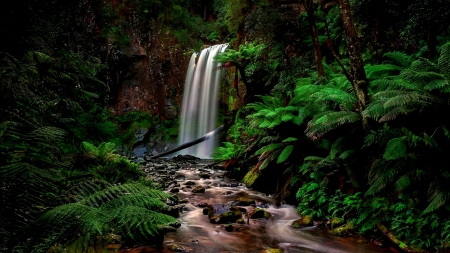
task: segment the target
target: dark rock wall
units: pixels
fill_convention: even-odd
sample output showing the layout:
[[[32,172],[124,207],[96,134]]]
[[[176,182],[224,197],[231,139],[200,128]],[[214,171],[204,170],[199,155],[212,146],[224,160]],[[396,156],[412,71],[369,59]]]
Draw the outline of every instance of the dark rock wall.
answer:
[[[177,45],[177,41],[169,32],[165,32],[156,24],[151,24],[148,34],[139,38],[140,32],[130,31],[131,43],[130,48],[127,48],[125,61],[130,64],[122,69],[117,69],[118,73],[111,73],[116,75],[117,96],[111,108],[115,114],[120,115],[132,111],[144,111],[152,114],[156,114],[164,118],[177,118],[180,110],[185,77],[190,55],[185,53],[186,50],[180,49]],[[126,71],[126,74],[120,71]]]

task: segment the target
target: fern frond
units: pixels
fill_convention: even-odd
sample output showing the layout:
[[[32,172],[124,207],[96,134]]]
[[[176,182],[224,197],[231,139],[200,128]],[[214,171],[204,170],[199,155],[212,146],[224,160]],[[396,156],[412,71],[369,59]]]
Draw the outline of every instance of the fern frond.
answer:
[[[358,113],[350,111],[340,111],[336,112],[332,111],[333,112],[328,112],[322,116],[316,117],[308,123],[307,129],[305,130],[305,134],[309,137],[313,139],[317,139],[322,137],[326,133],[339,127],[343,125],[350,124],[357,122],[361,120],[361,115]]]
[[[407,188],[411,186],[411,180],[409,176],[408,175],[404,175],[398,179],[395,184],[395,188],[397,192],[401,192]]]
[[[398,75],[398,74],[405,68],[400,66],[388,64],[381,64],[377,65],[374,65],[368,66],[365,68],[367,75],[368,78],[373,79],[379,79],[390,76]]]
[[[423,214],[429,213],[434,211],[438,209],[446,204],[448,199],[448,194],[449,193],[437,190],[436,190],[432,196],[431,201],[427,207],[423,212]]]
[[[387,143],[386,148],[384,154],[383,153],[383,158],[387,160],[395,160],[401,158],[405,155],[407,151],[407,147],[405,141],[405,137],[399,137],[397,138],[392,139]]]
[[[392,183],[395,178],[400,172],[400,168],[395,164],[390,164],[377,161],[372,167],[369,173],[369,182],[370,186],[365,194],[366,196],[373,195],[379,192],[385,188],[388,184]]]
[[[447,43],[442,46],[441,45],[440,57],[439,55],[437,66],[440,71],[440,73],[447,77],[449,77],[450,71],[450,43]]]
[[[334,104],[338,105],[346,109],[352,109],[354,105],[356,102],[356,98],[353,94],[349,94],[349,93],[343,90],[335,88],[324,88],[319,91],[312,94],[311,93],[311,98],[315,98],[317,100],[314,102],[330,102]]]
[[[256,150],[255,155],[260,155],[265,152],[269,151],[273,151],[282,147],[282,144],[280,143],[272,143],[268,145],[261,148],[257,151]]]
[[[294,145],[290,145],[286,146],[278,157],[277,162],[278,164],[283,162],[287,160],[291,154],[294,148]]]
[[[396,51],[394,52],[389,52],[384,54],[383,56],[387,58],[392,60],[400,66],[404,67],[408,67],[410,66],[412,62],[412,58],[411,56],[401,52]]]

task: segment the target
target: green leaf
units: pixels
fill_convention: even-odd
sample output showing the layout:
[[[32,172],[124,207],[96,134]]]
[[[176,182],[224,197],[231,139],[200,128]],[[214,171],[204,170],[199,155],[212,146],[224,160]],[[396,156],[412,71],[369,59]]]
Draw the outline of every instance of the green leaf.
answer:
[[[293,145],[289,145],[285,147],[279,156],[277,160],[277,163],[281,163],[287,160],[290,155],[291,154],[294,147]]]
[[[402,157],[406,154],[407,150],[407,147],[405,141],[404,142],[405,137],[396,137],[398,138],[391,139],[387,144],[385,151],[383,155],[383,158],[387,160],[394,160],[398,159]]]
[[[297,138],[293,137],[288,137],[290,138],[286,138],[286,139],[282,141],[283,143],[288,142],[294,142],[298,140]]]

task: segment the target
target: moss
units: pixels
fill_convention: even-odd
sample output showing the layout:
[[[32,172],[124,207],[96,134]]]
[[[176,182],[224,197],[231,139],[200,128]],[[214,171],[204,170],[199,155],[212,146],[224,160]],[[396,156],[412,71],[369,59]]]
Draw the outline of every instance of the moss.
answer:
[[[253,185],[260,175],[258,172],[249,171],[244,177],[242,181],[244,181],[242,182],[248,186],[246,187],[251,187]]]
[[[254,204],[256,203],[255,200],[249,199],[250,198],[241,197],[236,200],[236,205],[247,206],[252,205],[250,204]]]
[[[332,230],[331,231],[332,234],[341,236],[345,235],[349,235],[354,229],[353,223],[349,222],[349,223],[343,225],[336,228]]]
[[[270,248],[270,249],[265,250],[260,253],[283,253],[283,250],[279,249]]]
[[[330,220],[331,227],[332,229],[336,228],[340,226],[344,223],[344,220],[341,218],[339,218],[335,217]]]
[[[256,208],[256,209],[252,211],[248,214],[250,218],[255,219],[261,218],[265,218],[269,219],[271,216],[271,214],[263,209],[259,208]]]
[[[202,186],[198,186],[196,187],[191,191],[194,193],[203,193],[205,192],[205,188]]]
[[[312,217],[308,215],[304,215],[305,216],[301,216],[303,217],[299,219],[294,221],[291,225],[295,228],[299,228],[308,226],[312,226],[314,225]]]

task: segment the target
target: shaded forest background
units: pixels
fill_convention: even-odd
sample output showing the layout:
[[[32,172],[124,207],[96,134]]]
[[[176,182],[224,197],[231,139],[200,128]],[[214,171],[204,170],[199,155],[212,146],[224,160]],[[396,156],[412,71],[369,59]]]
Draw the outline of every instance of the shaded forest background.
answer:
[[[450,48],[449,39],[450,1],[403,1],[316,1],[308,0],[288,1],[116,0],[108,1],[86,0],[76,2],[30,0],[11,3],[0,11],[0,31],[4,38],[0,43],[1,72],[0,145],[1,198],[0,219],[0,250],[7,252],[43,252],[81,237],[87,245],[102,235],[101,240],[112,241],[117,234],[127,244],[158,241],[164,233],[177,227],[177,223],[163,202],[170,196],[159,190],[158,185],[145,178],[136,163],[117,153],[130,151],[138,143],[137,130],[147,128],[155,142],[176,138],[179,107],[186,62],[191,53],[211,44],[229,42],[229,49],[216,60],[223,62],[228,74],[222,88],[222,115],[229,130],[224,143],[215,153],[215,159],[222,161],[231,175],[240,179],[249,186],[270,193],[277,193],[281,199],[297,205],[300,214],[330,221],[332,228],[343,225],[367,236],[375,235],[374,229],[393,232],[402,251],[435,251],[447,248],[450,238],[448,153],[450,146],[449,106]]]

